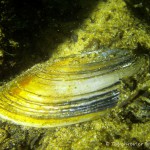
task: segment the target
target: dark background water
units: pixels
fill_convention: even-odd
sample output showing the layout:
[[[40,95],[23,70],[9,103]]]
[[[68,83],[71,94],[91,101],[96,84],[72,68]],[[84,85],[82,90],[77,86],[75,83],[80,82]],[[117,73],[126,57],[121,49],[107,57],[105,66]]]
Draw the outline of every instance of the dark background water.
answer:
[[[36,63],[43,61],[49,58],[55,48],[67,38],[70,38],[72,31],[79,26],[92,10],[96,4],[98,0],[93,0],[92,2],[88,2],[84,0],[81,1],[75,0],[24,0],[20,1],[16,0],[6,0],[0,2],[0,27],[4,35],[0,42],[0,48],[4,50],[4,59],[3,66],[0,66],[0,79],[9,79],[9,77],[18,74],[23,67],[23,71]],[[13,41],[17,42],[17,46],[14,46],[13,42],[9,41]],[[49,37],[46,39],[47,34]],[[70,23],[72,24],[70,27]]]

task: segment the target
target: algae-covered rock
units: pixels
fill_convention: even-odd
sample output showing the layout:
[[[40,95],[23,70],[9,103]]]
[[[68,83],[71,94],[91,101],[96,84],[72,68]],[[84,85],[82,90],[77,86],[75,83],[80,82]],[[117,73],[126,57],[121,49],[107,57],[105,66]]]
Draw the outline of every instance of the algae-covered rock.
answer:
[[[129,79],[125,79],[122,82],[122,93],[118,105],[112,109],[103,111],[101,115],[95,120],[69,126],[43,129],[41,128],[34,128],[16,125],[1,119],[0,126],[0,145],[1,149],[15,149],[56,150],[60,149],[65,150],[81,150],[120,149],[128,150],[133,149],[149,149],[150,145],[150,136],[149,132],[150,120],[150,86],[149,61],[146,67],[141,69],[145,72]],[[51,20],[46,22],[46,27],[41,26],[37,27],[40,31],[37,36],[41,38],[37,38],[35,33],[31,35],[35,39],[33,46],[28,40],[30,34],[20,33],[25,36],[23,43],[24,43],[29,52],[33,48],[35,52],[40,46],[39,55],[44,48],[48,57],[56,58],[61,55],[61,56],[78,53],[79,54],[83,51],[90,49],[96,50],[102,47],[122,49],[123,48],[132,50],[139,55],[145,55],[149,58],[150,46],[150,36],[148,24],[144,22],[133,14],[127,4],[124,0],[99,0],[89,1],[85,0],[75,1],[70,2],[65,0],[65,6],[61,5],[57,6],[60,10],[56,18],[54,14],[50,17],[56,21],[51,22]],[[17,27],[27,29],[31,22],[32,14],[25,13],[25,22],[22,22],[20,18],[18,19],[19,23],[17,25],[13,23],[13,31],[10,33],[18,31]],[[41,1],[48,12],[48,7],[53,6],[51,1]],[[8,35],[8,41],[13,40],[9,43],[16,44],[13,42],[18,42],[20,47],[20,40],[16,41],[12,38],[10,40]],[[37,56],[39,56],[32,52],[28,53],[34,57],[31,59],[26,59],[32,61]],[[32,8],[26,1],[24,5],[28,8]],[[33,12],[38,15],[38,10],[36,6]],[[7,25],[3,25],[3,28],[11,27],[7,21]],[[73,14],[65,17],[69,10]],[[9,3],[3,1],[9,8]],[[37,23],[37,22],[40,17],[36,20],[35,18],[35,26]],[[54,3],[61,4],[59,0]],[[8,12],[11,17],[12,12],[8,11]],[[18,52],[17,55],[21,53],[18,48]],[[29,58],[29,55],[23,57]],[[34,27],[31,27],[31,30],[26,31],[31,31]],[[39,12],[43,12],[41,8]],[[8,48],[3,45],[6,50]],[[46,14],[50,15],[52,14],[46,13]]]

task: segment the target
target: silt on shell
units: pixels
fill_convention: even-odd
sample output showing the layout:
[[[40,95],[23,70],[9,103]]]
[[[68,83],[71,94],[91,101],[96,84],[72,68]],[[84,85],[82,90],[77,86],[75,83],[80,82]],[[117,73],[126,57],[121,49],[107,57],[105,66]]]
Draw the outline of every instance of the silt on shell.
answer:
[[[144,56],[137,56],[126,50],[110,49],[98,49],[100,50],[87,51],[80,54],[76,54],[49,60],[41,64],[36,65],[5,85],[0,89],[0,117],[20,125],[36,127],[52,127],[68,125],[86,121],[95,118],[101,111],[115,106],[119,99],[119,87],[121,79],[132,76],[140,71],[144,66],[143,62],[147,62]]]

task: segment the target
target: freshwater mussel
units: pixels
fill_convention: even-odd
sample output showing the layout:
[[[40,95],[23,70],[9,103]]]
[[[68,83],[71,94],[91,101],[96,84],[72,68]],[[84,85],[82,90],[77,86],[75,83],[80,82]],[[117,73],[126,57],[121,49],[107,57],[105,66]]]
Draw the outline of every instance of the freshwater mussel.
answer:
[[[0,117],[6,120],[19,124],[26,126],[39,127],[51,127],[67,125],[82,122],[93,119],[101,112],[106,109],[114,107],[117,103],[119,99],[120,91],[120,83],[123,78],[127,78],[139,73],[144,66],[147,59],[143,56],[138,56],[127,50],[111,49],[102,48],[97,50],[85,51],[79,54],[74,54],[63,57],[60,57],[56,59],[52,59],[52,58],[45,62],[34,66],[30,69],[20,75],[5,85],[0,89]]]

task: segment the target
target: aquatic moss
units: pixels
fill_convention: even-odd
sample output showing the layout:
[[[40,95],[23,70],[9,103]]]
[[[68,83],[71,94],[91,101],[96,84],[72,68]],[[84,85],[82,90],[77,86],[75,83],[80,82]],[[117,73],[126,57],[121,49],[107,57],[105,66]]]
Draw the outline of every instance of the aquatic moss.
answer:
[[[119,48],[133,49],[137,48],[138,44],[145,45],[145,47],[150,48],[150,43],[149,36],[146,25],[141,24],[140,20],[137,19],[132,16],[127,8],[125,3],[123,1],[119,0],[111,1],[111,0],[106,3],[107,2],[100,1],[91,13],[83,22],[78,29],[77,29],[72,32],[72,36],[75,35],[78,37],[78,41],[76,42],[73,41],[72,38],[68,38],[65,42],[59,45],[57,50],[54,54],[56,57],[60,55],[67,55],[71,53],[80,53],[81,51],[85,51],[88,49],[93,49],[95,50],[102,47]]]

